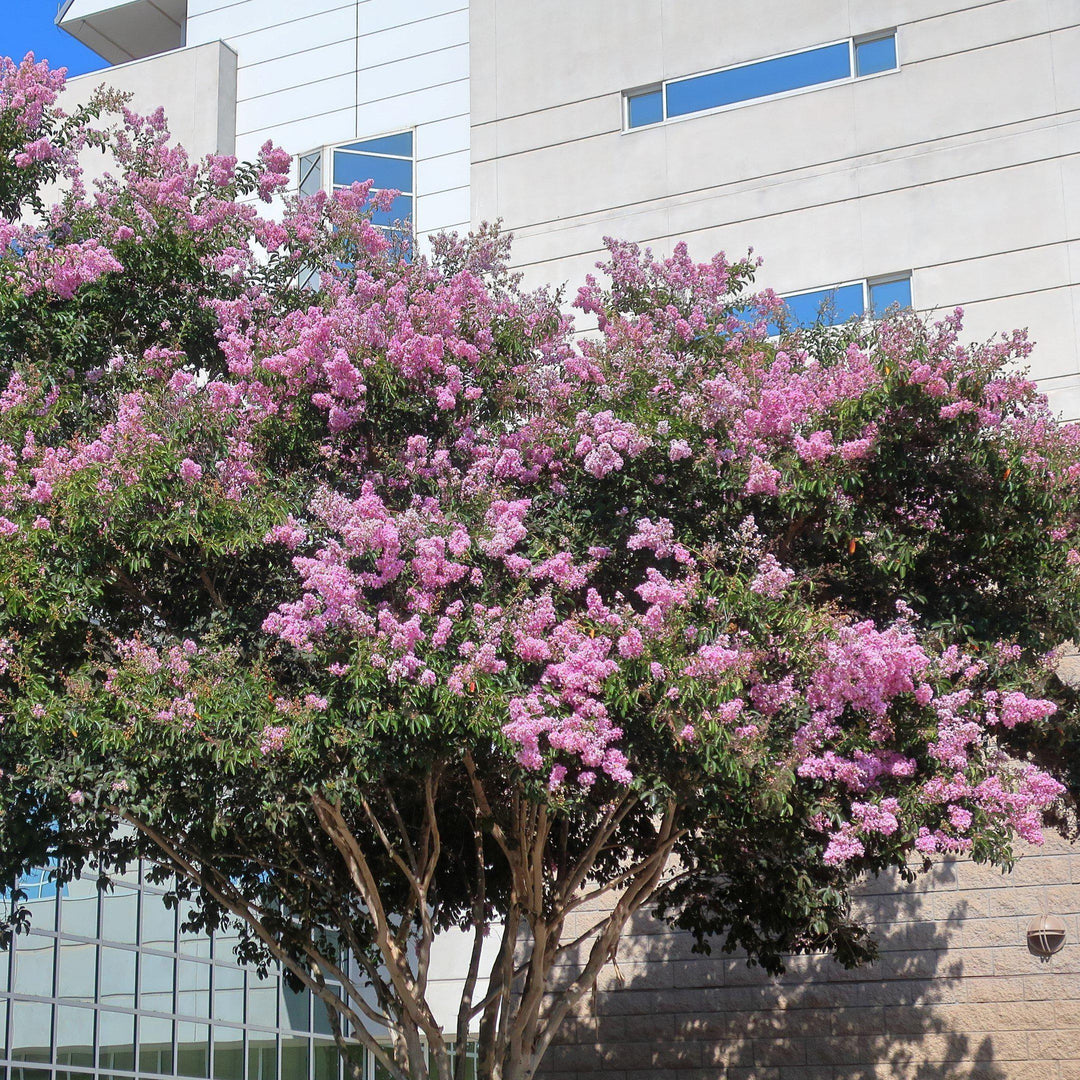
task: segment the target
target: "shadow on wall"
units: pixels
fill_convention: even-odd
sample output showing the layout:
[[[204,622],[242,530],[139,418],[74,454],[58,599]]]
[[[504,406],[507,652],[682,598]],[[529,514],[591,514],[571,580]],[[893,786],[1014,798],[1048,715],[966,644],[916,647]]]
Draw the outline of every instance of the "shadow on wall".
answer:
[[[1058,1076],[1056,1060],[1045,1070],[1033,1069],[1027,1031],[1054,1017],[1054,1002],[1025,1002],[1024,982],[1038,966],[1031,955],[1010,959],[1016,970],[994,978],[994,956],[1017,952],[1018,911],[992,919],[989,903],[956,888],[959,863],[945,862],[908,887],[886,879],[871,883],[861,903],[876,932],[880,953],[877,963],[848,972],[823,955],[793,956],[784,975],[774,980],[733,954],[694,955],[689,940],[642,915],[622,942],[616,963],[606,966],[596,993],[564,1027],[540,1074],[545,1080],[639,1080],[663,1075],[695,1080],[874,1080],[885,1077],[924,1080],[1013,1080],[1020,1076]],[[1004,898],[1009,888],[991,890]]]

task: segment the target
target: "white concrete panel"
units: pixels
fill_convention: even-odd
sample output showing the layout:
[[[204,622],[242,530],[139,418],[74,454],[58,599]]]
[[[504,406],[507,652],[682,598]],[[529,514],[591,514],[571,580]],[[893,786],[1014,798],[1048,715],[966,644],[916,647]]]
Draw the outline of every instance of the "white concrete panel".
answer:
[[[259,148],[268,138],[295,155],[321,146],[348,141],[353,137],[355,108],[351,105],[347,108],[324,113],[312,118],[283,125],[276,125],[238,135],[236,142],[236,154],[243,159],[249,159],[256,155]]]
[[[468,221],[470,209],[469,190],[463,187],[455,190],[439,192],[431,195],[420,194],[416,200],[416,220],[415,225],[418,232],[427,232],[444,229],[450,225]]]
[[[443,120],[423,124],[418,130],[416,136],[416,154],[419,159],[434,158],[468,148],[470,144],[470,127],[468,114],[463,114]]]
[[[470,178],[469,171],[469,152],[467,149],[455,153],[427,159],[419,158],[416,163],[416,187],[419,192],[431,194],[444,190],[468,187]]]
[[[334,111],[354,105],[353,86],[353,72],[267,95],[238,101],[238,132],[245,133],[278,125],[283,126],[317,116],[326,111]]]
[[[342,40],[353,40],[355,36],[356,16],[354,4],[309,16],[305,15],[287,22],[263,28],[261,21],[252,23],[247,30],[237,30],[227,36],[227,40],[236,50],[243,66],[275,58],[290,57],[294,54]]]
[[[380,64],[436,51],[451,45],[468,45],[468,8],[463,9],[425,19],[375,31],[361,24],[358,48],[362,65],[369,62]]]
[[[444,15],[468,9],[468,0],[411,0],[404,6],[397,0],[363,0],[358,7],[359,26],[361,35],[412,25]]]
[[[238,3],[224,5],[197,0],[188,0],[188,36],[196,35],[201,39],[227,38],[248,33],[257,28],[268,28],[296,21],[300,12],[306,18],[337,10],[355,12],[355,4],[342,0],[303,0],[302,5],[293,0],[244,0]]]
[[[982,7],[950,10],[951,5],[940,5],[945,9],[939,17],[910,22],[902,28],[902,57],[904,64],[985,47],[1049,30],[1053,27],[1045,0],[1008,0],[998,5],[990,18]]]
[[[358,132],[378,132],[398,129],[433,120],[460,115],[468,110],[468,81],[463,80],[444,86],[420,88],[412,92],[385,99],[361,102],[356,109]]]
[[[356,65],[355,41],[347,40],[319,47],[285,59],[276,58],[256,64],[245,65],[239,69],[237,90],[239,99],[247,99],[303,85],[315,78],[322,79],[353,72]]]
[[[468,78],[468,45],[458,45],[422,55],[369,67],[361,67],[356,74],[356,92],[358,101],[376,101],[406,93],[418,87],[436,87]]]

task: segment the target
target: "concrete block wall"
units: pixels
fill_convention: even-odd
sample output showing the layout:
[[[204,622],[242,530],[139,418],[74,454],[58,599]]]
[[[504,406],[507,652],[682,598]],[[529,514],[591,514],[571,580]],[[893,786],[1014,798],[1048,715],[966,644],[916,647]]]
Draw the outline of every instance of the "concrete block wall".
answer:
[[[862,888],[858,906],[874,929],[881,950],[877,963],[849,972],[821,955],[791,957],[785,974],[774,979],[717,949],[708,958],[692,952],[691,939],[642,916],[621,944],[614,964],[606,965],[597,990],[567,1022],[538,1076],[544,1080],[648,1080],[661,1076],[699,1080],[1080,1080],[1080,849],[1051,834],[1042,848],[1027,848],[1009,875],[962,859],[943,860],[909,886],[893,875],[874,879]],[[1068,936],[1063,950],[1045,962],[1028,952],[1026,932],[1033,915],[1053,913],[1065,920]]]

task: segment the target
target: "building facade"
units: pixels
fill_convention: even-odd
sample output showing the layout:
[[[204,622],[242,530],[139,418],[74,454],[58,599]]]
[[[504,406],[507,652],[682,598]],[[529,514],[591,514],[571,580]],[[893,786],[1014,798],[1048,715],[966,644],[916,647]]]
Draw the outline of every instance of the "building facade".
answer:
[[[1037,344],[1031,369],[1064,419],[1080,419],[1080,0],[863,0],[862,4],[760,0],[755,5],[672,0],[411,0],[67,0],[57,21],[114,66],[69,84],[75,100],[103,81],[132,92],[138,110],[164,105],[174,133],[191,151],[253,157],[268,138],[294,153],[302,192],[368,178],[402,193],[383,225],[406,221],[421,248],[430,234],[498,218],[517,236],[513,257],[529,283],[579,281],[601,255],[606,234],[637,240],[664,254],[683,238],[698,257],[753,248],[767,260],[759,280],[789,298],[796,315],[812,317],[826,299],[838,319],[900,302],[928,312],[965,306],[972,337],[1026,325]],[[546,1062],[548,1078],[745,1077],[796,1080],[897,1076],[1064,1080],[1080,1076],[1080,857],[1056,839],[1005,876],[956,859],[909,885],[894,879],[869,882],[862,902],[883,946],[879,963],[850,974],[820,957],[795,957],[785,978],[769,980],[734,956],[693,954],[686,939],[642,918]],[[44,876],[36,887],[34,931],[0,959],[0,1080],[183,1076],[219,1080],[334,1080],[338,1075],[323,1015],[308,999],[233,963],[230,942],[183,935],[151,886],[134,878],[104,895],[75,883],[60,897]],[[1026,935],[1031,918],[1049,913],[1066,921],[1066,947],[1047,961],[1031,953]],[[455,976],[452,947],[443,973],[449,998]]]

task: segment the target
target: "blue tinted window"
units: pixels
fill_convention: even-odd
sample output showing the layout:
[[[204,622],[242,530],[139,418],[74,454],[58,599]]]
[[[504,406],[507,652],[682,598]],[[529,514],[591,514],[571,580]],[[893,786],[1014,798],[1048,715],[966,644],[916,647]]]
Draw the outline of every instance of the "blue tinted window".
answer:
[[[661,122],[663,118],[662,91],[658,89],[628,96],[628,127],[637,127]]]
[[[342,149],[381,154],[388,154],[411,157],[413,152],[413,137],[411,132],[396,134],[349,144]]]
[[[902,278],[871,283],[869,287],[869,295],[871,311],[875,316],[879,317],[895,304],[902,308],[911,308],[911,285],[910,278]]]
[[[669,83],[666,88],[668,116],[677,116],[771,95],[849,77],[851,73],[849,44],[843,42],[794,54]]]
[[[861,77],[884,71],[895,69],[897,65],[895,35],[885,36],[855,43],[856,73]]]
[[[399,196],[394,199],[389,211],[375,210],[372,215],[371,220],[374,225],[388,225],[398,222],[408,221],[412,214],[412,198],[408,196]]]
[[[412,191],[412,161],[336,151],[334,155],[334,185],[339,186],[346,186],[356,181],[373,180],[377,189],[394,189],[408,192]]]
[[[814,291],[784,298],[794,322],[801,326],[808,326],[820,321],[826,325],[838,325],[864,313],[863,286],[858,283],[832,289]]]

